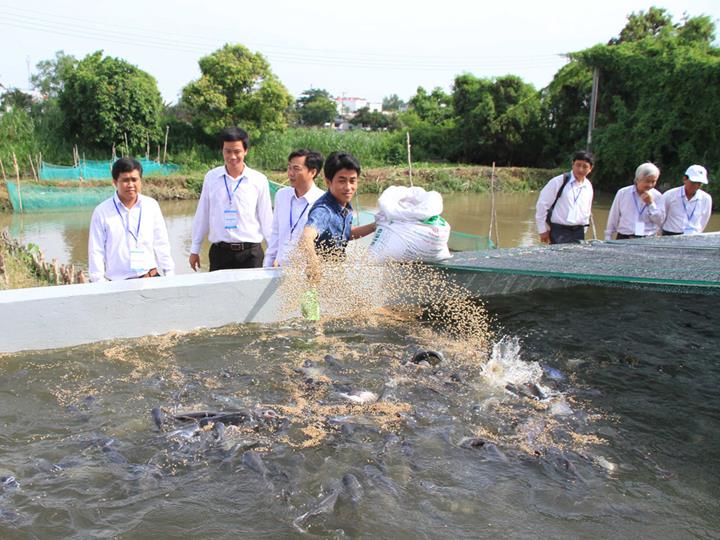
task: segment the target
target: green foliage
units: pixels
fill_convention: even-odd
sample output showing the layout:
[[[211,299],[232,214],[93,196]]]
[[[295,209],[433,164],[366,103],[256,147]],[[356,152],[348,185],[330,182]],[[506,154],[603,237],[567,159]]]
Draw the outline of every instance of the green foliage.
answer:
[[[76,138],[89,146],[108,148],[114,144],[123,145],[124,133],[128,136],[131,150],[145,149],[146,137],[156,142],[162,136],[157,122],[163,104],[154,78],[145,72],[123,60],[111,57],[104,57],[101,50],[87,56],[69,73],[59,96],[59,105],[65,117],[66,132],[72,138]]]
[[[292,104],[292,99],[285,88],[271,71],[267,60],[259,53],[252,53],[244,46],[227,44],[221,49],[200,59],[199,64],[202,75],[198,80],[190,83],[183,89],[181,102],[192,118],[194,124],[209,136],[213,136],[226,127],[236,125],[243,127],[254,137],[258,137],[265,133],[283,129],[287,126],[286,114],[288,109]]]
[[[453,98],[456,120],[462,141],[460,157],[466,162],[486,163],[495,162],[502,165],[512,164],[523,165],[535,164],[539,161],[544,142],[544,129],[540,96],[533,86],[524,82],[517,76],[507,76],[494,79],[480,79],[466,73],[455,79]]]
[[[397,94],[392,94],[388,96],[385,96],[382,101],[382,107],[383,111],[399,111],[405,104]]]
[[[48,98],[56,98],[62,90],[69,76],[75,69],[78,63],[77,59],[74,56],[66,54],[61,50],[56,52],[54,59],[40,61],[36,66],[37,72],[31,76],[31,85],[44,96]]]
[[[15,110],[23,110],[29,113],[33,105],[33,100],[32,96],[16,88],[10,88],[0,96],[0,111]]]
[[[577,59],[586,66],[599,69],[601,76],[597,121],[593,141],[599,163],[594,176],[605,190],[613,190],[628,183],[635,168],[644,161],[651,160],[663,170],[662,183],[677,185],[686,167],[693,163],[704,164],[711,172],[720,170],[720,127],[717,121],[720,116],[720,51],[703,41],[688,41],[684,26],[697,23],[688,18],[683,26],[673,26],[654,36],[609,46],[599,45],[577,54]],[[704,29],[706,20],[698,22]]]
[[[351,125],[366,128],[373,130],[380,130],[395,129],[396,127],[397,119],[395,115],[391,115],[376,111],[370,111],[368,107],[363,107],[357,111],[353,118],[349,121]]]
[[[337,108],[336,103],[326,90],[310,88],[303,93],[296,103],[296,110],[301,124],[308,126],[324,126],[325,124],[332,123],[337,115]]]
[[[543,152],[543,162],[567,165],[569,156],[577,149],[584,148],[586,143],[590,98],[592,87],[592,69],[576,60],[560,68],[550,85],[542,92],[543,107],[545,118],[547,139],[545,148]]]
[[[29,113],[22,109],[15,109],[0,116],[0,157],[5,168],[6,174],[13,176],[13,152],[16,156],[21,173],[30,170],[28,155],[36,156],[40,150],[35,135],[35,124]]]
[[[363,167],[379,166],[401,162],[402,150],[395,135],[387,132],[370,132],[358,131],[340,132],[333,129],[301,128],[291,128],[283,132],[274,132],[266,135],[256,145],[252,146],[246,159],[252,167],[270,170],[284,170],[287,165],[287,156],[294,150],[301,148],[308,148],[319,151],[325,156],[336,151],[347,151],[357,157]]]

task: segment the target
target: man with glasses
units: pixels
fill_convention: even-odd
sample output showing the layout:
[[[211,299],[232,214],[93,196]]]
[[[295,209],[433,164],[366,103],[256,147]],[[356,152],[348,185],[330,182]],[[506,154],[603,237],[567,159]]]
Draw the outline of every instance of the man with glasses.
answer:
[[[298,242],[307,221],[309,212],[316,200],[324,194],[323,190],[316,186],[315,179],[323,167],[323,157],[320,153],[306,149],[299,149],[289,154],[287,172],[290,186],[279,189],[275,196],[275,203],[273,215],[272,230],[265,255],[263,266],[267,267],[280,266],[287,266],[290,261],[290,257]]]
[[[192,242],[189,259],[190,267],[196,271],[201,267],[199,253],[202,242],[207,235],[211,245],[209,252],[210,271],[226,269],[259,268],[263,262],[262,240],[270,237],[272,221],[272,211],[268,180],[265,175],[247,166],[244,159],[248,151],[249,137],[245,131],[235,126],[222,131],[220,135],[224,165],[210,170],[205,176],[197,209],[192,225]]]

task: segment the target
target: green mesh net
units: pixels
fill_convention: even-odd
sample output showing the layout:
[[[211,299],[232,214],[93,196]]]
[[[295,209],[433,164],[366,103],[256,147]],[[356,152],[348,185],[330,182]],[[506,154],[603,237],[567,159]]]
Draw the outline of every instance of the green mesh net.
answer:
[[[22,183],[19,190],[16,182],[8,181],[7,186],[10,200],[15,212],[20,212],[38,211],[77,206],[95,206],[112,195],[116,191],[112,183],[105,186],[85,186],[81,184],[74,186],[58,186]]]
[[[111,179],[112,160],[81,160],[78,166],[68,166],[58,165],[42,162],[40,167],[39,178],[45,181],[69,181],[85,179],[99,180],[106,179]],[[147,159],[139,159],[143,169],[143,176],[165,176],[176,172],[180,169],[179,165],[168,163],[163,164]]]

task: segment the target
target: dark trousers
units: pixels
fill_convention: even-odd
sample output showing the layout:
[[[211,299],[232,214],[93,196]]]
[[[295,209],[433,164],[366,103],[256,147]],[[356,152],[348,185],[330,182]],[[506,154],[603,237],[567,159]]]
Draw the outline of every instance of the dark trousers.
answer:
[[[633,234],[629,235],[624,234],[619,232],[615,235],[617,240],[627,239],[642,238],[642,236],[638,236]]]
[[[577,243],[583,241],[585,237],[585,233],[584,226],[580,225],[576,226],[569,226],[552,223],[550,225],[550,244],[554,244]]]
[[[664,236],[668,236],[681,235],[684,233],[680,232],[673,232],[667,231],[663,229],[662,231],[662,235]]]
[[[209,252],[210,271],[229,269],[262,268],[264,253],[260,244],[242,243],[236,244],[216,243],[211,245]]]

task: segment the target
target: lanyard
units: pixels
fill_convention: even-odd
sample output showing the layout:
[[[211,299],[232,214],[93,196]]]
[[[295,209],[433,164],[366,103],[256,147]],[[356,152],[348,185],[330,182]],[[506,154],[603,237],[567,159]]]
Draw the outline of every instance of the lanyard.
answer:
[[[687,213],[687,206],[685,200],[686,196],[685,198],[684,188],[680,193],[680,198],[683,205],[684,211],[689,223],[692,223],[692,219],[697,208],[697,199],[693,204],[693,209],[689,216]]]
[[[636,190],[633,190],[632,195],[633,193],[633,201],[635,205],[635,207],[638,213],[638,217],[641,218],[643,213],[649,205],[646,202],[641,210],[638,203],[637,198],[638,198]]]
[[[141,222],[142,214],[142,205],[139,208],[139,216],[138,220],[137,227],[135,234],[130,230],[129,226],[130,212],[128,211],[127,221],[126,226],[126,232],[130,234],[134,239],[137,245],[139,238],[139,234]],[[124,221],[121,213],[113,197],[113,203],[117,212],[121,219],[121,221]]]
[[[293,226],[292,219],[292,212],[293,208],[292,204],[292,200],[291,199],[290,210],[290,216],[289,214],[290,220],[289,222],[290,226],[290,233],[292,237],[292,235],[294,231],[305,212],[309,206],[309,204],[307,201],[305,206],[300,214],[297,219],[294,225]]]
[[[223,174],[224,182],[225,187],[228,198],[229,205],[232,206],[232,196],[234,195],[238,188],[244,176],[241,176],[238,180],[233,190],[232,195],[231,194],[228,186],[226,174]]]
[[[573,202],[572,206],[575,206],[580,195],[581,195],[582,191],[585,186],[581,184],[577,190],[573,189],[571,189],[572,193],[574,196]]]

